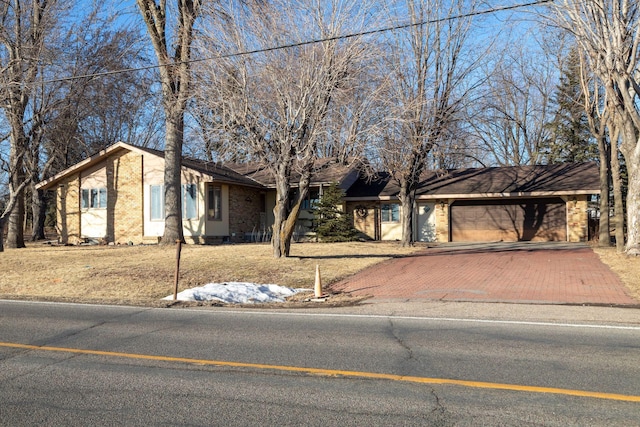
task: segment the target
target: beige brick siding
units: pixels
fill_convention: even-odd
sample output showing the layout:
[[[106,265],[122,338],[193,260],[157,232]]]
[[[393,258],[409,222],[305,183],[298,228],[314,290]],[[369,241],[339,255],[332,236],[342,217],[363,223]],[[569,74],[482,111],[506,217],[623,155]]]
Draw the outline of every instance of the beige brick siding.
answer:
[[[110,241],[121,244],[125,244],[129,242],[136,244],[143,243],[143,185],[142,181],[143,173],[143,157],[139,154],[131,152],[120,152],[108,157],[106,164],[108,201],[108,215],[107,230]]]
[[[588,240],[588,216],[587,209],[588,205],[586,196],[579,196],[576,198],[569,198],[566,204],[567,208],[568,242],[584,242]]]
[[[438,200],[435,205],[436,215],[436,242],[449,242],[449,205],[448,201]]]

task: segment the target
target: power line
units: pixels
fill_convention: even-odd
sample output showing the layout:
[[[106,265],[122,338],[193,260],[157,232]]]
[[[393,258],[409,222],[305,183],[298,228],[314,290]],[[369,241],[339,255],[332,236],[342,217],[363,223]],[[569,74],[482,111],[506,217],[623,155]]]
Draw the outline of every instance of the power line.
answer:
[[[200,58],[168,64],[161,64],[115,70],[76,76],[71,76],[48,80],[40,81],[39,84],[48,84],[90,78],[96,78],[125,73],[143,71],[184,64],[190,64],[240,56],[244,56],[304,46],[331,41],[343,40],[410,28],[419,26],[468,18],[524,8],[533,6],[537,6],[552,2],[555,0],[538,0],[532,2],[494,8],[442,18],[427,20],[416,23],[411,23],[365,31],[354,33],[298,42],[271,47],[219,55],[214,57]]]

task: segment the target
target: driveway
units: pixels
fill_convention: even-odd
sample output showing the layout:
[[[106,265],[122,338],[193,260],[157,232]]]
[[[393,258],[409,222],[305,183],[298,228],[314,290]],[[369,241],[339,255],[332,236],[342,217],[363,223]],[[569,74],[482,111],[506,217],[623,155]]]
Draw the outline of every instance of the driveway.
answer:
[[[586,244],[575,243],[528,243],[441,244],[409,256],[385,261],[333,285],[332,289],[357,295],[370,295],[375,300],[430,300],[558,304],[639,305],[640,301],[633,299],[618,276],[612,272]]]

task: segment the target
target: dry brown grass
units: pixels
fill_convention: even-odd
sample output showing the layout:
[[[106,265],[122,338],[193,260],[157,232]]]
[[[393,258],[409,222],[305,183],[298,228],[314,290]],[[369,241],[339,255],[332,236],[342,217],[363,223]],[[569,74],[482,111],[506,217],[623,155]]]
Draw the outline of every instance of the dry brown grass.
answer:
[[[602,248],[594,247],[593,249],[595,253],[599,255],[600,259],[612,269],[620,278],[629,290],[631,295],[637,299],[640,299],[640,257],[630,257],[617,252],[615,248]]]
[[[116,303],[146,304],[173,293],[176,253],[176,247],[150,246],[111,246],[61,247],[33,244],[25,249],[4,251],[0,256],[2,274],[0,278],[0,297]],[[215,246],[187,245],[182,246],[179,288],[181,290],[214,282],[240,281],[258,283],[270,283],[299,288],[313,288],[316,264],[320,266],[323,284],[329,284],[385,259],[408,254],[421,248],[402,248],[396,243],[354,243],[327,244],[302,243],[292,245],[291,258],[273,259],[269,244],[251,244]]]
[[[176,248],[159,246],[114,246],[58,247],[32,243],[27,249],[7,250],[0,254],[0,298],[25,298],[30,299],[139,304],[151,304],[172,293],[176,258]],[[302,243],[292,245],[292,257],[277,260],[272,257],[270,244],[251,244],[212,246],[188,245],[182,246],[180,290],[215,282],[243,281],[257,283],[270,283],[299,288],[313,288],[316,264],[320,266],[323,281],[325,285],[349,276],[369,266],[391,257],[407,255],[422,248],[402,248],[396,243],[369,242],[324,244]],[[614,248],[592,248],[600,257],[624,282],[634,297],[640,298],[640,258],[630,258],[616,252]]]

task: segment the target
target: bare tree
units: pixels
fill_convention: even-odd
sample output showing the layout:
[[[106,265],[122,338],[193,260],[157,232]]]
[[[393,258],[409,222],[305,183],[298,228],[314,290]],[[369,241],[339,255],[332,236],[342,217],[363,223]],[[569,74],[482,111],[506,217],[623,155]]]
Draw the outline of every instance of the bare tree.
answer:
[[[447,134],[458,119],[471,88],[468,79],[478,63],[473,59],[480,52],[470,49],[471,19],[462,17],[474,10],[475,3],[463,0],[446,1],[434,0],[409,0],[390,5],[388,10],[406,10],[412,26],[405,30],[392,32],[386,40],[386,50],[384,54],[385,68],[381,73],[389,77],[386,95],[388,115],[378,149],[378,156],[387,170],[400,187],[399,197],[401,204],[402,246],[412,245],[412,223],[414,194],[426,165],[429,154],[439,142],[447,139]]]
[[[145,24],[158,61],[165,121],[164,171],[165,213],[165,225],[162,244],[174,244],[176,240],[184,241],[182,221],[181,182],[182,148],[184,139],[185,119],[185,112],[190,94],[191,80],[190,64],[192,43],[194,36],[194,26],[201,9],[201,0],[176,0],[175,22],[170,22],[171,15],[166,0],[136,0]],[[166,33],[172,31],[175,36],[171,40]]]
[[[574,36],[588,58],[591,67],[604,85],[608,100],[613,107],[612,123],[621,136],[620,152],[624,155],[629,177],[627,203],[627,234],[626,253],[640,255],[640,140],[638,136],[640,129],[640,110],[638,101],[640,97],[640,75],[638,68],[640,57],[640,6],[636,0],[609,1],[605,0],[563,0],[550,6],[555,13],[555,22]],[[616,154],[612,152],[612,160]]]
[[[25,208],[23,192],[32,177],[25,171],[25,161],[30,149],[29,132],[38,131],[31,122],[38,117],[30,117],[28,110],[39,74],[40,61],[45,60],[47,37],[57,18],[56,12],[57,4],[55,0],[14,0],[0,2],[0,69],[1,73],[0,96],[0,106],[4,111],[10,130],[9,187],[9,201],[0,218],[0,236],[3,235],[5,225],[8,221],[7,246],[11,248],[24,247],[24,220]]]
[[[582,100],[590,131],[597,142],[599,157],[600,200],[599,205],[599,228],[598,245],[604,247],[610,246],[609,200],[611,176],[611,156],[612,150],[607,130],[607,126],[611,112],[602,86],[597,78],[589,68],[583,54],[579,56],[580,73],[580,82],[583,95]]]
[[[489,61],[485,67],[487,78],[483,89],[484,95],[471,105],[469,125],[471,135],[490,156],[488,163],[504,166],[531,164],[539,164],[543,159],[543,148],[550,140],[550,132],[546,125],[552,118],[551,100],[555,81],[555,65],[548,52],[539,42],[527,35],[527,43],[515,42],[509,43],[510,47]]]
[[[224,10],[214,12],[226,16],[226,21],[216,20],[208,27],[211,33],[203,47],[203,55],[211,57],[219,53],[220,57],[203,65],[199,71],[202,91],[200,103],[215,114],[211,130],[225,158],[244,158],[261,163],[274,177],[276,188],[272,244],[274,257],[288,256],[295,224],[303,201],[307,195],[316,160],[322,144],[328,141],[327,121],[341,110],[332,108],[359,83],[358,67],[367,51],[358,37],[341,40],[337,37],[347,31],[356,32],[365,17],[366,3],[358,1],[332,1],[322,2],[303,0],[276,2],[230,2]],[[315,43],[298,43],[310,40],[326,40]],[[292,187],[298,189],[293,196]]]
[[[94,74],[137,67],[144,56],[141,50],[142,45],[137,31],[113,27],[113,17],[101,18],[101,4],[96,4],[94,8],[84,13],[81,22],[71,22],[64,31],[59,31],[59,38],[50,51],[50,56],[55,59],[41,65],[39,73],[47,82],[36,85],[30,104],[32,123],[29,135],[31,147],[26,156],[27,170],[31,177],[28,193],[31,197],[32,241],[45,238],[46,196],[42,190],[35,189],[35,183],[55,173],[119,140],[133,141],[140,145],[145,144],[136,137],[141,130],[140,119],[149,107],[151,79],[139,73],[123,73],[102,75],[98,78],[88,77]],[[65,79],[58,79],[59,76],[69,76]]]

